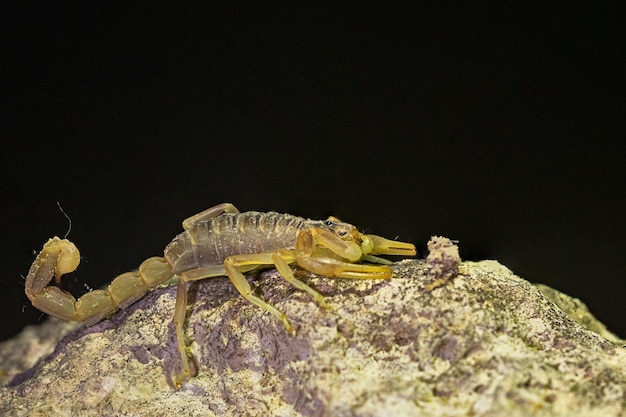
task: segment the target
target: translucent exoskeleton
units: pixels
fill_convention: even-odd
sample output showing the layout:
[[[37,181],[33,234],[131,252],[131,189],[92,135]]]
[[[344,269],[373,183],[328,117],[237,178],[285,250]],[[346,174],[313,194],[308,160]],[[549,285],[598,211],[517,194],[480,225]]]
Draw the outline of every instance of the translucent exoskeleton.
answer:
[[[54,278],[58,286],[61,276],[75,270],[80,262],[80,253],[70,240],[55,237],[49,240],[35,259],[26,278],[25,291],[34,306],[48,314],[68,321],[82,321],[89,325],[95,324],[118,309],[127,307],[142,297],[151,289],[178,276],[174,323],[183,370],[173,379],[178,388],[192,373],[184,335],[184,324],[187,307],[187,282],[226,275],[244,298],[278,318],[291,334],[294,330],[287,317],[275,307],[254,294],[244,274],[262,268],[275,267],[286,281],[309,294],[322,306],[327,307],[323,295],[295,277],[290,265],[294,265],[317,274],[333,277],[359,279],[390,279],[392,272],[390,262],[375,255],[390,255],[413,256],[416,252],[413,244],[386,239],[375,235],[360,233],[357,228],[334,217],[323,220],[311,220],[287,214],[252,211],[241,213],[231,203],[224,203],[208,209],[183,221],[183,231],[165,248],[164,257],[153,257],[144,261],[136,271],[125,273],[117,277],[104,289],[90,291],[77,300],[72,295],[49,283]]]

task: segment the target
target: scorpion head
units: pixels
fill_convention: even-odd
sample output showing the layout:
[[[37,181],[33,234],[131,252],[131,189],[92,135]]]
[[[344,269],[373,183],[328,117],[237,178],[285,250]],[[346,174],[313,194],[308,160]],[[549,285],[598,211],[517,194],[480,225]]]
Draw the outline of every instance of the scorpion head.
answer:
[[[348,223],[342,221],[332,216],[323,222],[324,228],[342,240],[348,242],[352,242],[359,246],[360,252],[359,257],[364,260],[373,260],[372,255],[391,255],[412,256],[416,255],[415,245],[408,243],[391,240],[375,235],[366,234],[360,233],[356,227]]]
[[[356,241],[358,242],[360,238],[360,234],[356,228],[356,227],[348,223],[344,222],[333,216],[330,216],[329,218],[323,221],[324,228],[333,234],[339,237],[345,241]]]
[[[387,267],[357,264],[362,261],[386,265],[392,262],[374,255],[415,255],[415,246],[409,243],[393,241],[374,235],[362,234],[353,225],[342,222],[333,216],[324,221],[312,221],[298,234],[295,244],[295,258],[301,267],[315,273],[331,276],[362,279],[374,276],[381,278],[390,278],[392,270]]]

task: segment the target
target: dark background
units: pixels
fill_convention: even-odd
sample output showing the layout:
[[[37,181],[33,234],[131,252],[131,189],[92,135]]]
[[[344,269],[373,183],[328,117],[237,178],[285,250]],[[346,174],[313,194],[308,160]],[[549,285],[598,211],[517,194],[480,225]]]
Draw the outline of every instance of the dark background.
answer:
[[[427,239],[435,233],[459,240],[464,259],[496,259],[529,281],[542,282],[581,299],[615,332],[626,337],[624,289],[626,275],[625,238],[625,63],[622,20],[609,2],[558,7],[535,1],[489,7],[446,6],[438,2],[376,8],[342,2],[326,6],[180,6],[172,8],[115,2],[89,2],[70,11],[59,3],[33,2],[16,8],[0,5],[1,61],[0,102],[2,263],[0,340],[16,334],[24,325],[44,319],[23,294],[23,281],[35,254],[51,235],[64,236],[69,224],[57,206],[57,200],[72,219],[71,239],[80,247],[83,260],[78,273],[65,278],[68,287],[80,292],[84,282],[95,288],[161,251],[180,230],[182,219],[219,202],[232,201],[242,210],[281,211],[317,219],[332,214],[380,235],[415,242],[423,257]]]

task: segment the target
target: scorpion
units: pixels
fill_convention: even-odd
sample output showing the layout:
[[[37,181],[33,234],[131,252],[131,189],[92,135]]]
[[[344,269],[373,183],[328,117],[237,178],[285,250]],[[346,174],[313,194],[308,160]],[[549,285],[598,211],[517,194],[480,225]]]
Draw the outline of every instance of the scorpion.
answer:
[[[278,318],[291,335],[295,330],[286,315],[254,293],[244,274],[273,266],[288,283],[307,293],[322,307],[328,308],[324,296],[296,277],[290,265],[296,265],[305,270],[324,276],[357,279],[388,279],[392,276],[391,262],[375,255],[392,255],[413,256],[417,253],[413,244],[360,233],[355,226],[331,216],[325,220],[313,220],[282,213],[249,211],[241,213],[232,203],[222,203],[185,219],[182,224],[184,231],[173,239],[164,250],[164,257],[151,257],[144,261],[137,270],[119,275],[104,289],[92,290],[77,299],[59,287],[62,275],[75,271],[80,261],[80,252],[70,240],[53,237],[47,241],[35,259],[25,280],[25,293],[34,306],[43,312],[67,321],[78,321],[90,326],[109,316],[119,309],[126,308],[141,298],[149,291],[173,278],[177,278],[177,290],[173,322],[183,369],[174,378],[174,387],[179,388],[184,381],[197,373],[197,366],[193,372],[185,339],[184,326],[187,308],[187,282],[226,275],[238,291],[245,299]],[[56,285],[49,285],[54,277]]]

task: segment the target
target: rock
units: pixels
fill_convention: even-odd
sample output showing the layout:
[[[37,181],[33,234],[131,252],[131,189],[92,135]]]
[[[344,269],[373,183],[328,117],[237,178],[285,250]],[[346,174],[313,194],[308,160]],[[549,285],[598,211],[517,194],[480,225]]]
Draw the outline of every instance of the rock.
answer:
[[[571,318],[532,284],[516,276],[496,261],[461,262],[458,276],[447,275],[442,285],[427,289],[433,280],[433,265],[421,260],[406,260],[394,264],[394,277],[388,281],[361,281],[320,277],[299,271],[297,275],[323,293],[333,310],[327,311],[313,302],[308,295],[289,286],[272,270],[251,279],[262,296],[287,314],[297,331],[292,337],[276,318],[243,300],[225,277],[196,282],[190,286],[191,302],[186,329],[200,371],[177,391],[171,388],[171,378],[180,365],[172,322],[175,288],[158,289],[128,308],[95,325],[74,330],[57,320],[38,327],[53,336],[69,331],[52,352],[32,347],[41,343],[34,328],[27,328],[21,336],[0,344],[0,367],[5,373],[0,391],[0,416],[243,416],[423,416],[473,415],[478,416],[626,416],[626,341],[606,338],[595,332],[603,328],[578,324],[588,322],[581,308],[570,310]],[[21,363],[7,357],[8,352],[27,352]],[[40,359],[28,372],[19,374],[36,361]]]
[[[430,291],[445,284],[458,275],[459,271],[459,267],[461,260],[458,247],[454,242],[447,238],[439,236],[432,236],[427,245],[429,253],[426,259],[428,267],[428,274],[433,280],[425,286],[426,291]]]

